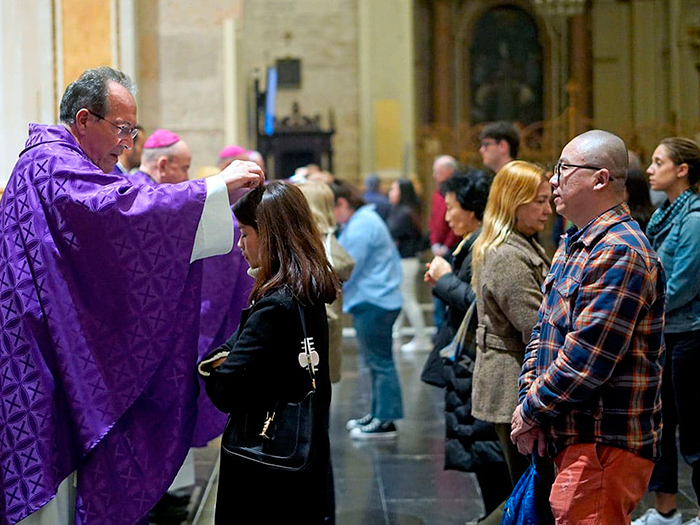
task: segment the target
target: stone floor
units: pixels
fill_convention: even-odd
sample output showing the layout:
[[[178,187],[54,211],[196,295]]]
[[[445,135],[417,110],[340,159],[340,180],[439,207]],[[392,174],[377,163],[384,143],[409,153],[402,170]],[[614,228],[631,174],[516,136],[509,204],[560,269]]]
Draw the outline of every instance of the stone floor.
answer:
[[[345,346],[342,381],[334,387],[331,415],[331,439],[337,498],[337,525],[458,525],[481,515],[483,508],[473,474],[443,471],[443,410],[442,391],[421,382],[419,376],[426,354],[405,354],[397,351],[396,358],[402,384],[406,418],[398,423],[399,437],[392,443],[358,443],[350,440],[344,426],[346,420],[366,413],[369,402],[368,376],[364,367],[358,367],[356,346],[353,338],[347,338]],[[194,525],[212,525],[216,488],[216,472],[217,444],[198,450],[196,464],[198,484],[192,504],[192,519],[187,523]],[[678,505],[687,520],[699,510],[693,499],[689,468],[681,461],[681,492]],[[633,516],[638,516],[652,499],[648,496]]]

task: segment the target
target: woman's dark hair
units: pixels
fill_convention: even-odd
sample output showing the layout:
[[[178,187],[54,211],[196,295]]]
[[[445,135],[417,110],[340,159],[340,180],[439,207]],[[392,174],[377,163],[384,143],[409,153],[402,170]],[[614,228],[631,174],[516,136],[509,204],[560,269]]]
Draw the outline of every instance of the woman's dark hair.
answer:
[[[670,137],[662,140],[659,144],[666,147],[667,151],[669,152],[669,156],[675,165],[688,164],[688,181],[691,187],[697,189],[698,182],[700,182],[700,148],[696,142],[690,139],[683,137]]]
[[[396,181],[399,188],[399,195],[400,195],[398,204],[401,205],[410,207],[413,211],[418,212],[420,211],[420,202],[417,196],[414,185],[410,179],[404,178],[400,178]]]
[[[337,202],[339,198],[343,198],[347,201],[349,206],[355,211],[366,204],[359,191],[354,187],[342,180],[338,179],[334,179],[330,186],[333,192],[335,201]]]
[[[270,291],[282,287],[287,288],[297,300],[304,304],[330,303],[335,300],[341,285],[337,276],[327,260],[320,234],[303,193],[295,186],[282,181],[274,181],[246,193],[232,208],[239,223],[254,228],[258,234],[260,266],[251,295],[251,300],[257,300]]]
[[[642,231],[646,231],[646,227],[651,216],[655,210],[650,198],[650,186],[646,176],[640,169],[630,169],[627,173],[627,177],[625,183],[628,197],[627,202],[630,209],[632,218],[636,220],[641,227]]]
[[[445,181],[444,188],[445,192],[454,193],[457,200],[463,209],[469,211],[473,211],[477,220],[482,221],[484,212],[488,198],[491,180],[482,170],[472,170],[464,172],[457,172]]]

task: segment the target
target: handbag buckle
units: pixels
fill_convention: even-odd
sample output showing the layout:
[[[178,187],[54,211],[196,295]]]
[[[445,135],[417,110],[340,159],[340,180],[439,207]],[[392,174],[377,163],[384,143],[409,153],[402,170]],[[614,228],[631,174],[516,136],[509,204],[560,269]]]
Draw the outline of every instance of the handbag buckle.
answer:
[[[268,411],[263,427],[262,431],[259,435],[266,439],[270,439],[270,436],[267,435],[270,425],[274,419],[275,414],[274,412],[270,415]]]

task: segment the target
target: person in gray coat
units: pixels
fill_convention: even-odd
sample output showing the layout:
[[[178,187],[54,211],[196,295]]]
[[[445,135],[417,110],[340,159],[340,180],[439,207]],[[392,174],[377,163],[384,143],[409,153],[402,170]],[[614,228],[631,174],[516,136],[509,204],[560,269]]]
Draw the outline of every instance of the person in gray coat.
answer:
[[[494,178],[484,216],[482,231],[472,248],[473,286],[476,298],[478,319],[476,359],[472,388],[472,414],[478,419],[494,423],[503,449],[513,485],[515,485],[528,466],[527,458],[520,454],[510,440],[510,423],[512,413],[518,403],[518,379],[524,357],[524,351],[537,320],[537,314],[542,298],[541,286],[549,270],[550,260],[544,249],[535,238],[535,234],[543,230],[551,213],[551,188],[544,170],[537,166],[523,161],[512,161],[504,166]]]
[[[493,424],[475,419],[471,412],[471,390],[475,352],[474,345],[462,340],[461,348],[448,358],[439,359],[440,371],[445,389],[445,468],[475,473],[484,506],[485,514],[489,515],[505,500],[512,490],[509,474],[501,447]],[[480,170],[454,174],[444,184],[447,208],[446,219],[455,235],[460,236],[462,240],[454,251],[451,264],[437,255],[430,264],[424,278],[433,287],[433,294],[447,303],[447,314],[438,334],[435,347],[437,354],[455,346],[450,344],[458,333],[461,324],[466,321],[469,341],[474,341],[474,294],[472,288],[471,248],[479,234],[490,188],[490,178]]]

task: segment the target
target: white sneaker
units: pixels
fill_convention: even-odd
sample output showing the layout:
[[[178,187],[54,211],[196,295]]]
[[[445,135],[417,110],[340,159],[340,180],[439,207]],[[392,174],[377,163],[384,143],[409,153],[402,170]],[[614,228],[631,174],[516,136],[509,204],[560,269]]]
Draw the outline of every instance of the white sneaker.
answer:
[[[666,518],[661,515],[656,509],[652,508],[646,511],[641,517],[633,521],[631,525],[683,525],[681,513],[676,510],[670,517]]]
[[[351,430],[355,428],[361,427],[368,424],[372,422],[374,418],[371,413],[369,413],[359,418],[351,419],[346,422],[346,429]]]
[[[421,352],[428,351],[432,350],[433,346],[432,342],[426,338],[414,338],[409,342],[401,346],[401,351],[406,352]]]
[[[700,525],[700,517],[697,516],[684,523],[683,525]]]
[[[363,426],[353,428],[350,432],[349,436],[353,439],[363,440],[386,439],[395,439],[397,436],[397,429],[392,421],[384,421],[374,418],[370,423]]]

